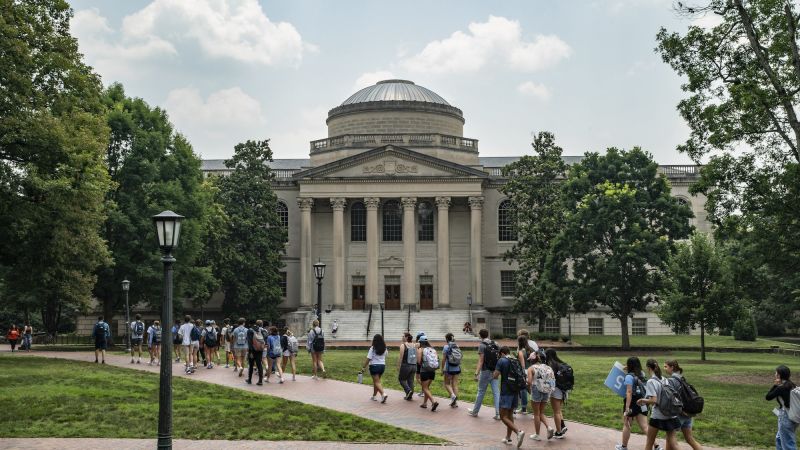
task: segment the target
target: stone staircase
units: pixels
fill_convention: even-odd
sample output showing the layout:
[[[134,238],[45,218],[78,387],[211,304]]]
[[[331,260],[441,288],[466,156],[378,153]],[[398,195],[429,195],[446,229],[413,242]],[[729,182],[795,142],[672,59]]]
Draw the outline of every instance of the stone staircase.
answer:
[[[412,336],[423,330],[431,341],[444,341],[444,337],[447,332],[452,332],[458,341],[479,340],[475,337],[462,334],[463,323],[468,320],[469,314],[468,310],[428,310],[424,311],[411,311],[410,328]],[[368,336],[366,332],[369,310],[363,311],[334,310],[323,315],[323,322],[326,333],[330,336],[330,327],[335,319],[339,325],[336,341],[358,341],[371,340],[373,335],[381,332],[381,312],[379,306],[374,306]],[[408,327],[408,310],[385,310],[383,319],[385,340],[392,342],[399,341]]]

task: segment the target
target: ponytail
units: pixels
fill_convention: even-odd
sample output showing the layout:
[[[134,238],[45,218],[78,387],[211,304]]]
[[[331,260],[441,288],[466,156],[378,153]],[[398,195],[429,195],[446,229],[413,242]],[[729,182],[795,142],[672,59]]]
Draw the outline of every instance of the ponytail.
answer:
[[[646,366],[653,371],[653,372],[658,378],[662,378],[662,375],[661,370],[658,363],[655,359],[648,359],[646,363]]]
[[[669,360],[665,361],[665,364],[673,368],[673,373],[678,373],[683,374],[683,370],[682,369],[679,365],[677,361],[673,359],[674,360]]]

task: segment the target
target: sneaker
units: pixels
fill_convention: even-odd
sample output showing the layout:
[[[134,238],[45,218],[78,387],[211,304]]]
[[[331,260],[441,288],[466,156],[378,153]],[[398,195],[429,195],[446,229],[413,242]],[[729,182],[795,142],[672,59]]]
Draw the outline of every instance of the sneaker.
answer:
[[[658,444],[654,444],[654,450],[663,450],[663,448]]]
[[[507,445],[511,445],[513,440],[504,438],[500,441],[503,443]]]
[[[98,363],[99,361],[97,359],[93,362]]]
[[[137,364],[141,364],[141,360],[139,359],[137,359]]]
[[[279,379],[279,384],[283,384],[284,382],[284,380],[281,376]]]
[[[105,364],[107,363],[103,360],[102,359],[101,364]]]
[[[226,363],[225,368],[229,368],[229,364],[227,364]]]
[[[520,430],[517,434],[517,448],[520,448],[524,439],[525,435],[523,430]]]
[[[615,450],[627,450],[627,446],[623,446],[622,444],[618,444],[615,446]]]
[[[210,369],[214,368],[214,364],[212,363],[211,362],[207,368]]]
[[[381,403],[384,404],[385,404],[388,398],[388,395],[383,395],[382,398]]]
[[[500,416],[501,415],[497,414],[494,416],[494,420],[499,420],[497,421],[501,420]]]
[[[554,435],[554,439],[564,439],[564,437],[563,433],[559,432],[555,432]]]
[[[316,375],[312,375],[312,380],[316,380],[318,379]]]
[[[292,381],[296,381],[296,377],[293,373],[292,377]]]
[[[375,396],[371,396],[370,399],[370,400],[374,401],[378,401],[377,400]]]
[[[239,377],[242,377],[243,375],[243,368],[240,368],[239,371]]]
[[[534,440],[535,441],[540,441],[542,440],[540,436],[537,434],[532,434],[531,436],[530,434],[530,439]]]
[[[422,404],[418,406],[421,408],[426,409],[427,407],[427,405],[426,404]]]
[[[450,406],[452,407],[456,407],[457,405],[456,406],[457,400],[457,398],[454,394],[452,397],[451,395],[451,399]]]
[[[153,361],[151,361],[147,364],[151,366],[153,365]]]
[[[547,428],[547,437],[548,441],[550,438],[551,440],[554,435],[554,429],[550,428]]]
[[[405,394],[407,395],[404,395],[404,400],[409,401],[411,401],[413,396],[413,391],[410,391]]]
[[[261,382],[257,382],[256,385],[261,386],[264,384]]]
[[[434,402],[432,405],[431,411],[433,412],[436,411],[436,410],[439,405],[439,403],[438,402]]]
[[[568,430],[569,429],[565,426],[563,426],[560,432],[561,435],[565,435]]]
[[[245,382],[248,384],[252,384],[251,379],[245,379]]]
[[[177,363],[181,362],[180,361],[180,357],[179,357],[177,358],[176,358],[174,362]]]
[[[424,392],[420,392],[416,395],[419,397],[424,397]]]
[[[471,417],[476,417],[478,416],[478,412],[477,412],[472,409],[468,409],[467,412]]]
[[[135,362],[134,358],[132,358],[130,362],[132,364],[136,363]]]

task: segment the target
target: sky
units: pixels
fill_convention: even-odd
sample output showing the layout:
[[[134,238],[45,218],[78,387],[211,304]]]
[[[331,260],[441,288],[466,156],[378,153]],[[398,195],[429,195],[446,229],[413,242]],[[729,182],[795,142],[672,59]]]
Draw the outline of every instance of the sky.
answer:
[[[683,33],[689,25],[712,26],[714,17],[689,19],[676,15],[671,0],[571,0],[567,1],[511,0],[500,2],[461,1],[185,0],[73,0],[74,16],[71,29],[88,64],[101,76],[105,85],[121,81],[129,95],[165,109],[177,130],[186,135],[202,159],[231,158],[234,145],[249,139],[269,139],[275,158],[308,158],[309,141],[327,137],[326,114],[359,89],[389,78],[407,79],[434,91],[465,113],[464,137],[479,139],[480,156],[512,156],[530,154],[533,134],[551,130],[566,156],[641,145],[661,164],[688,164],[690,159],[675,149],[688,138],[689,129],[675,108],[687,94],[681,91],[682,81],[654,50],[659,27]]]

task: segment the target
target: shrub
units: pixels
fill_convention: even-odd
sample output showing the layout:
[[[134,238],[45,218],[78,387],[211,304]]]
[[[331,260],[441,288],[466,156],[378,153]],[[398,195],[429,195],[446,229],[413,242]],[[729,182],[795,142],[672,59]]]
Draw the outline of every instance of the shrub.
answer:
[[[749,312],[745,314],[734,323],[732,331],[735,340],[744,341],[755,341],[757,336],[757,330],[755,320]]]

